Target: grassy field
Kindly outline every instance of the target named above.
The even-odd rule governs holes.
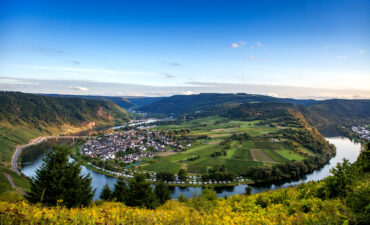
[[[275,150],[275,152],[276,152],[285,158],[289,160],[294,160],[299,161],[305,159],[304,157],[300,155],[295,153],[295,152],[288,150]]]
[[[201,173],[211,168],[217,168],[224,165],[231,172],[242,173],[248,170],[249,167],[254,166],[270,165],[288,162],[294,160],[302,160],[306,157],[294,152],[290,145],[285,142],[257,141],[246,141],[242,142],[233,140],[229,149],[226,150],[226,155],[222,155],[217,157],[212,157],[211,153],[220,152],[224,149],[218,144],[224,139],[229,137],[233,134],[247,133],[254,138],[262,138],[269,134],[276,132],[280,128],[258,125],[258,121],[234,121],[221,117],[213,116],[182,122],[184,123],[173,125],[161,125],[154,128],[157,130],[173,130],[190,129],[190,135],[207,135],[211,140],[203,139],[199,140],[190,147],[181,152],[168,154],[161,153],[156,156],[154,160],[149,161],[140,167],[145,170],[176,173],[181,168],[186,168],[189,173]],[[302,152],[309,154],[313,154],[309,150],[302,147]],[[192,161],[188,159],[199,155],[199,159]]]

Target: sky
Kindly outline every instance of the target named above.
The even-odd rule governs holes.
[[[240,92],[285,97],[322,99],[331,98],[370,98],[370,0],[290,0],[200,1],[123,1],[38,1],[0,0],[0,89],[33,93],[45,93],[124,96],[165,96],[177,94],[192,94],[204,92],[216,92],[227,93]]]

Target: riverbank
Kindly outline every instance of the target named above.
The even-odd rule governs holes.
[[[243,194],[246,186],[251,185],[252,193],[257,193],[265,191],[294,186],[304,182],[321,180],[330,174],[330,169],[334,167],[338,162],[342,162],[342,158],[347,158],[351,163],[355,162],[360,152],[361,146],[359,143],[351,142],[348,138],[340,137],[335,137],[326,139],[337,147],[337,155],[329,161],[329,164],[325,165],[322,169],[315,171],[304,178],[297,181],[287,182],[280,185],[272,185],[259,186],[248,183],[244,183],[240,184],[234,183],[233,186],[221,185],[214,186],[217,192],[219,197],[228,196],[235,194]],[[105,184],[108,184],[112,189],[118,178],[102,174],[100,170],[95,170],[91,167],[87,168],[83,163],[82,172],[85,175],[89,174],[92,178],[92,186],[96,191],[94,199],[99,199],[100,192]],[[172,185],[171,198],[177,198],[180,194],[184,194],[187,197],[192,197],[194,192],[195,193],[199,194],[203,187],[200,185]],[[40,159],[34,162],[34,165],[28,164],[21,171],[27,173],[27,176],[32,177],[36,169],[42,164],[42,160]]]

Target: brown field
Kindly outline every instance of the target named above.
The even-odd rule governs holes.
[[[260,161],[267,162],[275,163],[277,162],[268,155],[261,149],[252,149],[250,150],[253,158],[254,155],[256,161]]]
[[[158,156],[164,157],[176,154],[178,154],[178,152],[166,151],[168,152],[163,152],[155,154]]]

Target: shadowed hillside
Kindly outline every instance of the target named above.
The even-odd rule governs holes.
[[[169,115],[178,116],[185,114],[197,112],[199,115],[215,115],[227,112],[231,109],[238,107],[238,105],[245,103],[269,103],[268,105],[263,106],[259,105],[258,109],[268,110],[270,103],[290,103],[290,107],[294,107],[303,114],[307,122],[319,129],[322,130],[332,127],[336,128],[343,125],[352,124],[368,124],[370,120],[370,100],[352,100],[334,99],[321,101],[313,100],[301,100],[285,98],[276,98],[268,96],[244,94],[200,94],[198,95],[177,95],[162,99],[151,104],[139,108],[140,111],[147,112]],[[250,104],[250,107],[239,108],[234,113],[238,111],[243,110],[245,115],[249,115],[246,111],[251,110],[251,112],[257,109]],[[230,113],[234,112],[231,110]]]
[[[337,126],[349,124],[364,124],[369,123],[370,119],[370,100],[352,100],[335,99],[323,101],[307,107],[300,107],[300,110],[308,122],[319,129],[332,126]]]
[[[165,98],[153,103],[139,108],[140,111],[147,112],[170,115],[181,115],[185,113],[189,113],[194,112],[200,110],[210,110],[216,106],[237,104],[244,103],[269,102],[278,102],[298,104],[307,105],[312,104],[316,102],[315,100],[302,100],[290,99],[276,98],[268,96],[247,94],[242,93],[234,94],[203,93],[196,95],[176,95],[166,98]]]

